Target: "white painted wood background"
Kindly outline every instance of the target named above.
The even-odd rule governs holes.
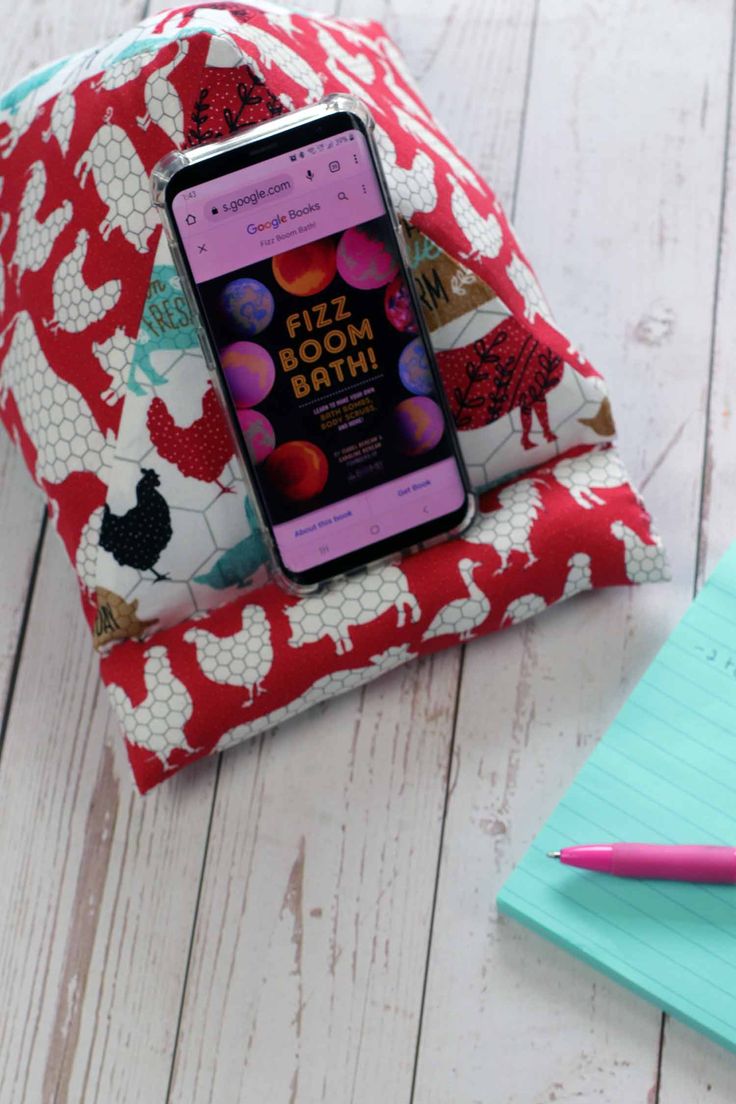
[[[525,626],[406,668],[260,740],[190,769],[144,800],[135,795],[115,724],[111,721],[61,545],[42,521],[42,504],[3,435],[0,443],[0,1104],[561,1104],[732,1104],[736,1096],[736,1059],[495,912],[496,890],[736,531],[736,447],[731,417],[736,399],[736,132],[733,79],[734,2],[712,0],[342,0],[340,14],[376,15],[399,42],[431,106],[506,202],[560,321],[611,382],[625,461],[653,511],[670,550],[674,579],[668,586],[583,596]],[[31,68],[123,28],[144,14],[144,0],[1,0],[0,79],[4,85]]]

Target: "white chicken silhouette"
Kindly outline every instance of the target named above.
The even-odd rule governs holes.
[[[129,336],[122,327],[117,327],[113,335],[109,338],[102,342],[93,342],[92,351],[103,369],[111,378],[110,385],[101,394],[101,398],[107,405],[114,405],[125,393],[132,361],[136,346],[136,339]]]
[[[388,564],[347,580],[338,580],[319,594],[307,596],[285,610],[292,630],[289,643],[294,648],[317,642],[325,636],[333,640],[338,656],[350,651],[354,648],[350,632],[351,627],[368,623],[394,608],[397,614],[397,628],[403,628],[409,616],[414,623],[420,619],[421,611],[416,597],[410,589],[407,577],[397,565]]]
[[[263,690],[262,683],[270,671],[274,656],[271,638],[270,624],[265,610],[259,604],[247,604],[242,611],[241,629],[231,636],[220,637],[202,628],[191,628],[184,635],[184,640],[196,646],[198,663],[203,673],[214,682],[246,688],[250,694],[250,704]]]
[[[387,132],[377,125],[374,133],[381,156],[381,161],[393,202],[399,214],[407,220],[411,218],[415,212],[428,212],[433,210],[437,203],[437,191],[435,183],[435,169],[434,162],[424,150],[418,150],[409,169],[405,169],[397,166],[396,147]]]
[[[628,479],[615,448],[601,448],[559,461],[554,467],[551,474],[573,497],[579,506],[588,511],[595,506],[605,506],[607,501],[599,496],[593,488],[597,487],[601,490],[610,490],[627,485]]]
[[[149,195],[148,176],[131,139],[123,128],[111,122],[112,112],[110,107],[105,114],[103,124],[93,136],[88,147],[78,160],[73,171],[84,189],[91,173],[98,196],[108,211],[98,227],[101,235],[106,241],[114,229],[118,229],[140,254],[148,252],[148,241],[159,223]]]
[[[53,279],[54,319],[44,320],[44,324],[53,332],[60,330],[70,333],[78,333],[102,318],[117,304],[122,288],[120,280],[110,280],[96,288],[89,287],[85,282],[82,271],[86,257],[90,232],[83,228],[78,233],[74,249],[61,261]]]
[[[80,537],[75,556],[75,572],[89,592],[95,590],[97,579],[97,564],[99,544],[99,534],[101,526],[104,508],[101,506],[93,510],[83,528]]]
[[[555,480],[568,491],[578,506],[584,509],[605,505],[605,500],[592,488],[611,489],[626,485],[628,481],[625,471],[616,451],[610,448],[596,449],[559,461],[549,473],[549,477]]]
[[[112,61],[99,76],[95,77],[90,83],[93,91],[99,91],[104,90],[109,91],[116,90],[137,77],[143,68],[151,62],[151,52],[147,48]]]
[[[425,104],[415,79],[408,67],[403,56],[391,39],[384,37],[371,37],[364,45],[373,50],[383,71],[383,81],[393,103],[398,104],[418,120],[429,126],[437,126],[436,122]],[[341,29],[346,37],[351,38],[354,33],[352,28],[347,32],[344,23]],[[399,84],[396,79],[397,74],[404,85]],[[466,168],[462,166],[463,170],[467,172]]]
[[[322,79],[318,72],[298,53],[277,38],[261,28],[254,22],[235,26],[239,39],[244,40],[242,51],[244,61],[261,79],[266,80],[264,69],[270,69],[274,64],[296,83],[304,89],[306,105],[319,101],[325,92]],[[256,48],[255,52],[246,50],[249,42]],[[286,97],[282,96],[282,101],[286,103]]]
[[[501,564],[497,573],[504,571],[512,553],[516,551],[525,555],[529,566],[536,562],[530,543],[530,533],[542,507],[542,498],[533,479],[523,479],[499,489],[498,495],[500,506],[491,512],[479,515],[465,539],[473,543],[492,546],[501,558]]]
[[[75,100],[73,91],[64,90],[55,99],[51,112],[49,126],[42,134],[43,142],[48,142],[55,136],[64,156],[68,153],[68,149],[75,118]]]
[[[591,557],[586,553],[575,553],[568,559],[568,572],[562,594],[562,600],[569,598],[580,592],[592,589]]]
[[[347,42],[351,43],[359,49],[369,51],[379,57],[382,53],[381,45],[384,40],[377,40],[374,33],[374,26],[367,23],[362,24],[357,23],[351,24],[347,23],[339,17],[324,14],[320,14],[319,21],[321,27],[325,27],[337,33]]]
[[[394,113],[401,128],[419,140],[419,144],[433,150],[449,165],[455,176],[478,187],[478,178],[474,172],[445,140],[436,124],[434,129],[430,129],[416,114],[411,114],[398,104],[394,106]],[[412,104],[412,111],[416,112],[416,107]]]
[[[46,194],[47,176],[45,165],[40,160],[32,163],[20,205],[18,219],[18,229],[15,250],[9,266],[14,270],[16,287],[25,271],[38,271],[48,259],[59,235],[71,220],[73,211],[71,201],[65,200],[49,214],[42,223],[37,216]]]
[[[530,593],[518,597],[509,602],[501,623],[505,627],[517,624],[541,612],[547,608],[547,602],[540,594]]]
[[[645,542],[630,528],[619,519],[611,523],[611,534],[624,543],[624,554],[626,574],[630,582],[635,583],[666,581],[670,576],[667,560],[660,541],[650,544]]]
[[[590,556],[585,553],[575,553],[568,560],[568,571],[560,600],[569,598],[582,591],[591,589],[592,583],[590,564]],[[545,598],[535,593],[530,593],[518,597],[510,602],[507,607],[502,620],[502,626],[515,625],[544,611],[548,604]]]
[[[554,325],[552,314],[539,285],[529,266],[517,255],[513,254],[512,259],[506,267],[506,271],[509,279],[524,302],[524,316],[530,323],[534,323],[537,315],[549,324]]]
[[[192,715],[193,705],[191,697],[186,687],[173,673],[166,648],[162,646],[155,646],[148,649],[143,673],[148,696],[138,705],[133,707],[127,694],[122,687],[115,685],[110,686],[110,696],[127,737],[132,743],[152,751],[166,764],[169,755],[174,749],[187,746],[183,728]]]
[[[0,138],[0,156],[6,158],[13,152],[22,136],[32,127],[36,125],[38,108],[56,92],[72,82],[75,65],[75,54],[49,64],[32,72],[0,96],[0,124],[4,124],[6,129]]]
[[[398,646],[391,646],[382,653],[371,657],[369,665],[356,668],[340,669],[318,678],[303,694],[295,698],[286,705],[270,712],[254,721],[236,727],[224,734],[217,745],[217,752],[225,750],[243,740],[285,721],[309,708],[358,686],[363,685],[413,658],[409,645],[403,644]]]
[[[145,132],[152,122],[162,128],[171,138],[178,147],[184,144],[183,120],[184,112],[178,92],[168,80],[170,73],[176,68],[187,52],[189,42],[185,39],[179,42],[177,51],[171,61],[151,73],[146,80],[144,93],[147,111],[145,115],[136,118],[139,125]]]
[[[9,392],[13,394],[25,430],[36,448],[35,479],[61,484],[71,472],[88,471],[98,473],[109,464],[112,442],[103,437],[82,394],[53,371],[41,347],[32,319],[27,312],[22,311],[13,319],[11,341],[0,365],[0,403],[4,403]]]
[[[364,52],[357,47],[351,54],[331,35],[324,25],[320,25],[317,31],[319,43],[326,55],[326,68],[338,82],[344,86],[348,91],[362,99],[373,107],[377,105],[365,86],[373,84],[375,77],[375,71],[371,62]]]
[[[494,214],[490,213],[483,218],[473,206],[464,190],[455,178],[448,173],[448,181],[452,187],[451,202],[452,213],[459,227],[470,244],[470,251],[460,255],[467,259],[472,258],[478,259],[485,257],[492,259],[496,257],[500,251],[503,239],[500,223]]]
[[[467,596],[450,602],[439,610],[423,635],[422,640],[426,641],[445,635],[458,635],[460,641],[465,642],[471,640],[476,630],[486,621],[491,611],[491,604],[487,596],[474,581],[473,572],[482,564],[467,557],[459,561],[458,568],[468,592]]]
[[[270,4],[265,0],[261,0],[259,7],[270,26],[277,30],[282,31],[292,37],[301,33],[300,29],[293,21],[293,14],[277,4]],[[327,16],[324,21],[327,22]]]

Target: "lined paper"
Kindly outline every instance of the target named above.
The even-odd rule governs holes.
[[[671,635],[566,794],[498,895],[499,908],[727,1047],[736,1050],[736,887],[619,879],[570,868],[548,859],[545,852],[574,844],[626,841],[736,846],[736,543],[728,552]]]

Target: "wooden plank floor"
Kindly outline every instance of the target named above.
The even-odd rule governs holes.
[[[0,1104],[348,1104],[582,1104],[731,1104],[736,1097],[736,1059],[495,913],[495,892],[711,568],[734,537],[736,363],[736,131],[732,0],[343,0],[340,14],[376,15],[399,43],[429,103],[506,202],[560,321],[611,382],[625,461],[657,519],[670,551],[674,578],[668,586],[583,596],[523,627],[405,668],[262,739],[191,769],[145,799],[137,797],[97,673],[63,552],[7,439],[0,441]],[[33,7],[1,0],[0,76],[4,84],[60,54],[91,44],[143,15],[144,0],[34,0]]]

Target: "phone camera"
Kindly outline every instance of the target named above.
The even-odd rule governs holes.
[[[218,208],[214,205],[211,209],[211,214],[213,215],[217,215],[218,213]]]

